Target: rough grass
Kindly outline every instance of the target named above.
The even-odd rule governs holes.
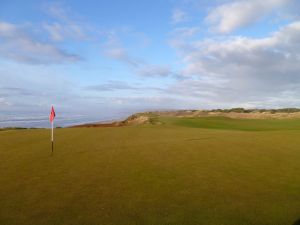
[[[206,118],[202,119],[177,119],[163,118],[164,125],[148,125],[131,127],[59,129],[55,131],[55,153],[51,157],[50,130],[10,130],[0,132],[0,224],[100,224],[109,225],[155,224],[235,225],[292,225],[300,216],[300,136],[299,121],[284,122],[276,120],[272,121],[249,121]]]

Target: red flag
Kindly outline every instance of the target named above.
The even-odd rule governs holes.
[[[51,123],[54,119],[55,117],[55,113],[53,105],[52,107],[49,118],[49,119]]]

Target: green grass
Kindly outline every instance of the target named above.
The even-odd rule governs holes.
[[[169,124],[187,127],[202,128],[216,129],[233,130],[251,131],[286,130],[300,130],[300,119],[284,119],[280,120],[276,119],[234,119],[226,117],[210,117],[188,118],[165,117],[160,119],[165,124]]]
[[[133,225],[131,224],[176,225],[194,224],[199,225],[291,225],[300,217],[300,129],[298,120],[283,121],[275,120],[269,121],[235,120],[220,118],[183,119],[162,118],[164,125],[152,125],[112,128],[94,128],[60,129],[55,130],[55,153],[51,157],[50,130],[39,129],[31,130],[9,130],[0,132],[0,224],[73,224]]]

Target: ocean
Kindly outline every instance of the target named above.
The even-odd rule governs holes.
[[[34,128],[50,128],[51,126],[50,122],[49,121],[49,116],[41,115],[31,116],[11,115],[0,115],[0,128],[11,127]],[[67,115],[61,115],[56,117],[54,121],[54,126],[57,127],[64,127],[86,123],[99,122],[112,121],[110,120],[120,119],[120,116],[119,118],[107,116],[97,116],[75,115],[69,116]]]

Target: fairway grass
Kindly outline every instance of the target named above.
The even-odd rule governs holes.
[[[8,225],[13,224],[71,224],[130,225],[134,224],[171,225],[291,225],[300,218],[300,120],[236,120],[224,118],[206,118],[190,119],[161,118],[163,125],[143,125],[127,127],[97,128],[64,128],[55,130],[54,155],[51,154],[50,129],[20,130],[0,131],[0,224]]]

